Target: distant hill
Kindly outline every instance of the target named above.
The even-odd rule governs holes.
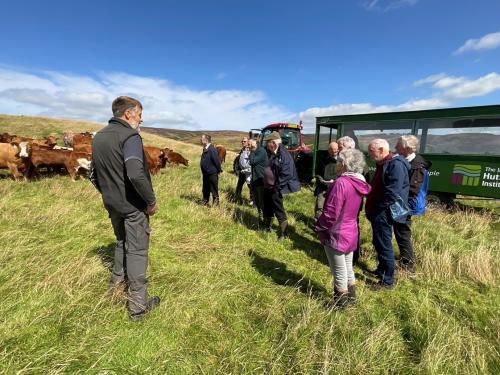
[[[200,145],[201,134],[207,134],[211,135],[214,144],[221,144],[228,150],[235,151],[239,151],[242,137],[248,136],[248,132],[227,130],[205,131],[193,131],[173,129],[163,128],[141,127],[142,131],[162,136],[168,138],[192,144]]]

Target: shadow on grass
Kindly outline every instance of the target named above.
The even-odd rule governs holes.
[[[201,196],[191,193],[189,194],[182,194],[181,193],[180,198],[196,204],[202,206],[204,206],[205,205]]]
[[[312,229],[314,225],[314,218],[306,215],[303,213],[299,211],[294,210],[290,210],[289,213],[291,215],[298,221],[302,222],[306,227],[312,231]]]
[[[110,272],[112,272],[113,268],[114,258],[114,254],[116,243],[112,242],[114,243],[111,243],[106,246],[100,246],[92,250],[91,250],[90,254],[99,256],[100,259],[103,266]]]
[[[256,209],[255,211],[255,215],[254,215],[248,210],[243,209],[238,207],[235,207],[232,214],[232,218],[235,223],[239,223],[243,224],[247,228],[251,230],[258,230],[258,219]]]
[[[325,287],[296,272],[288,270],[286,264],[272,259],[261,256],[252,250],[251,249],[248,253],[251,259],[251,265],[261,274],[272,279],[275,284],[296,288],[307,296],[311,296],[318,299],[323,299],[328,298],[328,293]]]
[[[311,258],[316,260],[328,266],[328,261],[323,247],[318,240],[311,240],[300,234],[295,230],[297,229],[290,225],[289,229],[289,238],[293,243],[293,247],[297,248],[307,254]]]

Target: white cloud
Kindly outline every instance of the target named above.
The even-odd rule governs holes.
[[[217,80],[221,80],[227,77],[227,74],[223,72],[221,72],[217,74],[216,78]]]
[[[420,86],[426,84],[432,84],[433,88],[438,89],[436,95],[443,98],[448,101],[463,99],[487,95],[497,90],[500,90],[500,74],[493,72],[473,80],[463,77],[448,76],[444,73],[436,74],[414,82],[413,86]]]
[[[496,33],[491,33],[484,36],[478,39],[470,39],[466,41],[463,45],[453,52],[453,55],[458,55],[468,51],[476,51],[490,49],[494,49],[500,47],[500,32],[494,32]]]
[[[422,79],[418,80],[413,83],[414,86],[421,86],[430,83],[434,83],[439,80],[447,76],[446,75],[445,73],[440,73],[438,74],[431,75]]]
[[[143,103],[145,126],[156,126],[189,129],[228,129],[245,130],[271,122],[288,121],[294,118],[295,114],[280,106],[269,104],[265,94],[259,91],[225,90],[194,90],[187,87],[177,85],[167,80],[153,77],[146,77],[121,73],[100,73],[95,78],[84,76],[47,71],[39,72],[27,72],[12,68],[0,68],[0,113],[35,115],[83,119],[105,123],[111,116],[111,101],[119,95],[128,95],[136,97]]]
[[[413,86],[431,85],[434,91],[431,97],[427,98],[409,100],[400,104],[392,105],[375,105],[371,103],[352,103],[336,104],[326,107],[312,107],[300,113],[300,117],[307,132],[314,132],[315,128],[315,117],[368,113],[419,110],[441,108],[450,106],[453,102],[464,99],[487,95],[495,91],[500,90],[500,75],[494,72],[488,74],[473,80],[462,77],[449,76],[444,73],[434,74],[414,82]]]
[[[371,103],[361,103],[337,104],[327,107],[316,107],[310,108],[305,111],[300,113],[300,117],[304,124],[305,132],[314,132],[315,128],[316,117],[325,116],[330,116],[356,114],[373,113],[385,112],[406,111],[419,110],[443,107],[447,105],[447,102],[438,98],[432,98],[428,99],[411,100],[398,105],[375,105]]]
[[[365,0],[363,3],[363,7],[367,10],[371,10],[384,11],[384,12],[400,8],[407,6],[412,6],[418,3],[419,0]]]

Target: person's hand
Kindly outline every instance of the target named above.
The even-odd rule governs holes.
[[[329,181],[324,180],[324,182],[326,185],[330,185],[335,181],[333,179],[331,180],[327,180]]]
[[[159,207],[156,201],[152,205],[148,205],[146,209],[146,214],[149,214],[147,215],[152,216],[158,211]]]

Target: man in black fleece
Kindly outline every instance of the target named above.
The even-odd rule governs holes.
[[[215,206],[219,205],[218,185],[218,175],[222,172],[220,160],[216,149],[211,142],[211,136],[207,134],[203,134],[201,137],[201,143],[203,146],[203,150],[200,161],[200,166],[203,177],[203,186],[202,190],[203,194],[203,198],[202,205],[208,205],[211,193],[213,200],[213,205]]]
[[[110,285],[110,293],[124,283],[128,283],[128,312],[131,320],[138,320],[160,303],[160,298],[156,296],[148,298],[146,273],[148,258],[149,237],[150,233],[149,218],[157,212],[158,206],[152,186],[148,167],[143,148],[142,139],[137,130],[142,120],[142,104],[132,97],[120,96],[114,100],[112,105],[113,117],[109,120],[109,124],[95,135],[93,142],[91,180],[102,195],[104,205],[109,214],[117,242],[115,250],[113,270]]]

